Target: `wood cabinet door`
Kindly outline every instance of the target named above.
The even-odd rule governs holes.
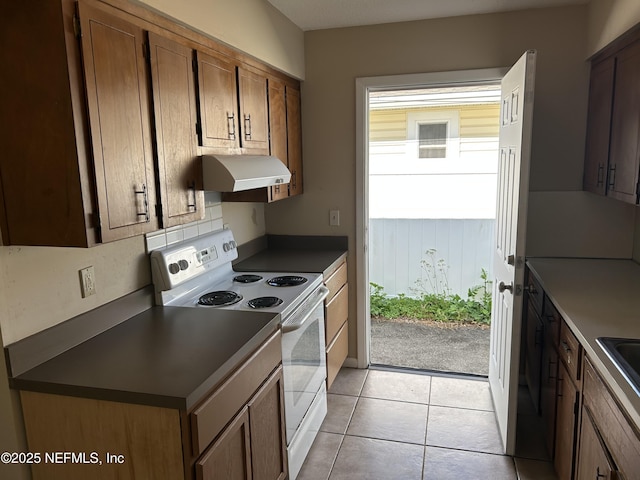
[[[282,370],[281,365],[260,389],[248,404],[249,412],[251,446],[252,472],[254,480],[283,480],[287,477],[288,469],[284,419],[284,396]]]
[[[555,453],[554,464],[559,480],[571,480],[573,471],[574,457],[575,436],[577,421],[578,392],[570,379],[571,377],[564,364],[560,363],[558,374],[557,410],[556,425]]]
[[[222,153],[230,153],[225,149],[239,147],[239,129],[237,107],[236,67],[233,63],[198,51],[197,57],[199,97],[200,133],[200,142],[202,146],[223,148]]]
[[[148,32],[153,92],[153,103],[158,165],[158,176],[162,209],[162,226],[165,228],[186,223],[204,218],[204,194],[202,190],[202,167],[197,155],[196,112],[196,104],[193,73],[193,50],[156,34]]]
[[[248,408],[244,407],[219,437],[207,450],[196,463],[196,480],[251,480],[251,452],[249,430],[249,419]]]
[[[248,153],[265,154],[269,154],[269,127],[267,93],[267,79],[263,76],[243,68],[238,68],[238,91],[240,102],[240,117],[241,145]]]
[[[540,398],[543,338],[543,324],[535,310],[533,303],[530,300],[527,304],[526,326],[525,367],[525,377],[533,404],[536,412],[540,412]]]
[[[616,57],[616,65],[614,97],[611,130],[611,137],[608,186],[608,195],[620,200],[635,204],[637,200],[638,166],[638,143],[640,135],[640,41],[622,50]]]
[[[302,160],[302,136],[301,113],[301,104],[300,91],[287,85],[286,90],[287,124],[288,158],[288,165],[292,175],[289,190],[289,195],[292,196],[303,194]]]
[[[592,480],[596,479],[607,480],[615,479],[613,466],[605,447],[597,431],[588,408],[583,406],[580,436],[580,448],[577,460],[576,473],[576,480]]]
[[[555,346],[547,336],[545,331],[545,341],[542,358],[540,397],[540,408],[544,424],[545,434],[545,440],[547,451],[552,459],[555,447],[556,425],[557,392],[558,374],[558,355]]]
[[[101,238],[104,242],[141,234],[158,229],[158,220],[153,211],[156,202],[155,179],[150,127],[149,93],[143,31],[138,27],[104,12],[83,2],[78,3],[82,34],[82,51],[99,210]]]
[[[288,167],[287,123],[286,111],[285,84],[276,80],[270,79],[268,83],[269,87],[268,91],[269,109],[270,139],[270,154],[280,159]],[[269,201],[275,201],[288,197],[289,184],[270,186]]]
[[[605,195],[609,156],[610,129],[613,99],[615,60],[612,56],[594,65],[591,71],[587,128],[583,185],[584,190],[601,195]]]

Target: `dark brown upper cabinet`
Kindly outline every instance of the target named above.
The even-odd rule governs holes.
[[[222,194],[223,201],[273,202],[301,194],[302,190],[302,154],[300,93],[299,89],[274,78],[268,78],[268,100],[269,154],[279,158],[287,167],[291,173],[290,183],[245,191]]]
[[[197,54],[201,143],[202,147],[209,147],[211,152],[224,153],[269,154],[269,134],[267,102],[267,82],[266,77],[243,67],[224,57],[198,51]]]
[[[157,156],[162,215],[162,224],[165,228],[182,224],[204,218],[204,194],[202,190],[202,170],[198,155],[196,125],[197,119],[195,89],[193,70],[193,49],[149,31],[148,37],[150,57]]]
[[[603,195],[634,204],[638,203],[638,185],[640,161],[640,34],[637,30],[635,42],[629,39],[634,37],[625,36],[620,42],[609,47],[592,61],[583,185],[584,190]]]
[[[92,149],[101,232],[101,240],[105,242],[149,232],[160,228],[154,211],[156,203],[156,193],[151,130],[147,63],[145,57],[144,33],[142,29],[110,15],[84,2],[79,2],[78,7],[82,35],[81,40]]]
[[[21,48],[3,48],[0,58],[7,69],[0,94],[3,155],[0,161],[1,195],[0,214],[3,244],[11,245],[89,246],[151,231],[159,227],[154,211],[156,196],[149,108],[148,70],[145,59],[144,34],[140,28],[106,12],[97,3],[82,1],[77,4],[69,1],[39,2],[37,9],[19,2],[7,7],[2,17],[0,28],[3,45],[19,45]]]

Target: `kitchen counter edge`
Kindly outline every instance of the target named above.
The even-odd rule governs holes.
[[[545,258],[528,258],[526,264],[540,282],[544,291],[582,345],[594,366],[636,427],[640,431],[640,398],[605,352],[595,340],[600,337],[616,337],[640,339],[640,298],[637,294],[640,289],[640,265],[631,260],[611,259]]]

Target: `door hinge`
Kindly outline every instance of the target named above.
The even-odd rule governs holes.
[[[75,36],[79,38],[82,36],[80,20],[78,14],[77,16],[77,13],[73,15],[73,27]]]

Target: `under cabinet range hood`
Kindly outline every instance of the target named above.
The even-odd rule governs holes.
[[[280,159],[274,156],[262,155],[202,155],[203,185],[205,191],[233,192],[289,183],[291,178],[291,173]]]

